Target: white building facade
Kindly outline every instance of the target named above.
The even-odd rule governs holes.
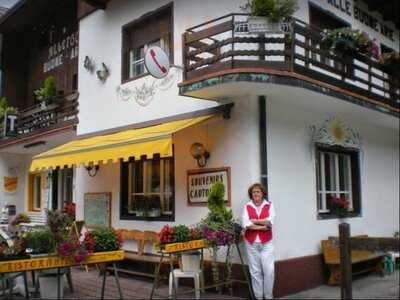
[[[384,19],[378,8],[371,10],[367,2],[317,0],[299,1],[288,39],[283,33],[255,34],[234,31],[236,22],[246,22],[247,16],[238,15],[246,1],[226,0],[215,1],[175,0],[129,1],[99,1],[99,8],[82,17],[79,23],[79,58],[78,62],[79,122],[76,127],[77,139],[87,139],[179,120],[215,115],[210,119],[172,133],[173,158],[130,157],[129,153],[108,161],[85,161],[90,165],[100,165],[95,177],[82,166],[74,166],[73,200],[77,205],[77,219],[85,219],[85,198],[87,194],[107,193],[111,198],[110,219],[111,227],[118,228],[159,231],[165,224],[195,224],[208,213],[206,205],[192,205],[188,191],[190,174],[223,170],[228,173],[230,204],[234,217],[239,220],[243,206],[248,200],[247,189],[254,182],[267,182],[268,198],[273,201],[277,215],[273,230],[276,262],[275,296],[280,296],[322,284],[324,280],[320,241],[338,234],[338,225],[342,220],[330,212],[329,197],[344,196],[351,204],[345,221],[350,224],[352,235],[391,236],[399,227],[399,105],[398,74],[390,75],[379,69],[378,61],[353,56],[350,67],[335,57],[322,58],[308,24],[329,28],[347,26],[367,32],[372,39],[376,39],[383,52],[390,48],[399,52],[399,30],[393,22]],[[172,66],[166,79],[156,79],[147,74],[141,60],[147,47],[158,44],[169,54]],[[137,203],[152,195],[160,201],[161,216],[152,217],[139,215]],[[193,143],[202,143],[211,156],[201,168],[189,153]],[[127,249],[134,249],[135,245],[126,244]],[[297,278],[300,271],[305,278]]]

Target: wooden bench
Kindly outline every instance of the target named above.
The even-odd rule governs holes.
[[[375,253],[371,251],[361,250],[351,250],[352,275],[355,275],[370,271],[376,271],[381,273],[379,274],[383,274],[383,270],[382,261],[385,255],[384,253]],[[340,266],[340,253],[339,246],[332,240],[321,240],[321,246],[325,262],[330,270],[330,276],[328,282],[329,285],[339,284],[341,279]]]
[[[154,265],[154,268],[160,260],[160,256],[151,251],[154,249],[154,245],[158,242],[158,237],[156,232],[150,231],[129,230],[121,229],[117,231],[119,231],[122,235],[123,241],[132,241],[136,242],[137,247],[137,251],[125,250],[125,254],[124,261],[118,264],[118,271],[121,272],[133,275],[137,275],[149,277],[154,277],[154,272],[149,271],[145,270],[141,270],[136,266],[134,270],[123,267],[126,266],[127,262],[136,262]],[[168,259],[164,258],[162,263],[169,263]]]

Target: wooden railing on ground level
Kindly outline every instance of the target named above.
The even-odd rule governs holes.
[[[237,29],[242,25],[246,23],[247,15],[241,14],[230,14],[185,30],[183,38],[184,81],[206,78],[213,73],[220,71],[239,69],[243,70],[248,69],[250,74],[257,69],[261,71],[275,70],[292,72],[332,85],[360,96],[368,97],[393,108],[398,108],[400,103],[400,82],[398,74],[388,74],[378,61],[358,53],[352,53],[351,57],[343,57],[321,48],[322,31],[294,18],[288,25],[289,29],[286,33],[250,34]]]

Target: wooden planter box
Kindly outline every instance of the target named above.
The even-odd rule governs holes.
[[[194,240],[186,242],[176,243],[165,244],[163,250],[167,253],[171,253],[190,250],[201,249],[207,247],[207,245],[206,241],[202,239],[203,240]]]
[[[79,264],[75,263],[72,258],[67,258],[54,255],[44,256],[45,257],[16,260],[6,261],[0,261],[0,273],[17,272],[33,270],[66,267],[74,266]],[[110,262],[115,261],[119,261],[124,259],[124,250],[116,250],[118,251],[100,252],[94,253],[86,258],[82,265],[88,264]]]

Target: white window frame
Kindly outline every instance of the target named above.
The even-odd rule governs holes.
[[[353,186],[351,170],[351,155],[346,153],[339,153],[331,151],[320,150],[318,159],[319,171],[317,173],[319,177],[318,180],[319,185],[317,188],[318,204],[318,213],[330,213],[327,204],[327,195],[329,194],[338,197],[343,194],[347,195],[347,199],[349,202],[348,212],[354,212],[353,193]],[[326,155],[332,155],[334,159],[334,166],[333,170],[335,178],[335,185],[333,190],[326,190],[325,173],[325,161]],[[346,185],[348,186],[348,190],[340,190],[340,180],[339,159],[339,155],[345,156],[347,169],[347,177],[348,181]]]

